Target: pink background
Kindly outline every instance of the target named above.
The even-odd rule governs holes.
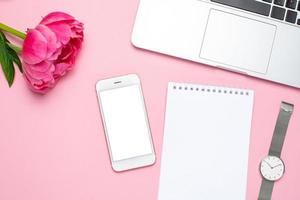
[[[0,76],[0,200],[61,200],[65,199],[76,200],[94,200],[98,199],[117,200],[123,199],[134,200],[156,200],[158,191],[159,177],[167,83],[174,81],[221,85],[254,89],[255,97],[250,150],[247,195],[248,200],[257,199],[261,178],[258,170],[259,160],[266,155],[268,151],[281,100],[285,100],[295,104],[295,111],[291,121],[284,147],[282,157],[286,164],[286,174],[275,186],[273,196],[275,200],[300,200],[299,184],[300,176],[300,94],[299,90],[190,62],[136,49],[130,44],[130,37],[139,0],[124,1],[106,0],[45,0],[41,1],[27,0],[0,0],[0,20],[23,31],[28,27],[33,27],[40,21],[41,17],[52,11],[59,10],[69,12],[85,23],[85,43],[75,68],[67,77],[63,78],[54,90],[44,96],[35,95],[28,90],[22,77],[18,71],[13,87],[9,89],[1,71]],[[136,72],[141,78],[151,127],[158,160],[154,166],[122,173],[116,173],[112,171],[110,164],[95,91],[95,84],[97,80]]]

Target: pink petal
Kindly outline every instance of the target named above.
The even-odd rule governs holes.
[[[77,21],[75,21],[71,24],[70,24],[72,32],[72,38],[83,38],[83,28],[84,30],[83,24]]]
[[[56,76],[60,76],[58,77],[64,76],[67,71],[71,69],[72,63],[58,63],[60,64],[56,64],[54,74]]]
[[[26,69],[29,69],[27,70],[33,73],[37,72],[38,73],[47,73],[52,72],[54,71],[53,64],[51,61],[44,61],[38,64],[32,65],[29,66],[31,67]]]
[[[50,29],[56,34],[57,40],[63,44],[64,45],[68,43],[71,37],[72,33],[70,26],[66,25],[68,24],[60,23],[54,23],[47,25],[49,29]]]
[[[73,54],[74,51],[73,50],[72,46],[69,44],[67,45],[63,48],[61,53],[59,57],[58,56],[58,61],[64,60],[68,58],[71,54]]]
[[[36,30],[40,31],[41,34],[46,38],[47,42],[47,58],[48,58],[53,54],[54,54],[57,49],[59,45],[58,45],[56,36],[54,32],[50,30],[47,26],[42,25],[38,25],[36,29]]]
[[[41,24],[42,24],[46,25],[54,22],[58,22],[68,20],[74,20],[74,16],[73,18],[72,16],[62,12],[53,12],[44,17],[40,23]]]
[[[40,94],[45,94],[56,85],[55,81],[44,83],[46,82],[35,83],[30,80],[27,76],[24,76],[27,83],[27,84],[32,91]]]
[[[55,69],[54,70],[54,66],[52,63],[46,62],[45,61],[35,65],[24,65],[24,70],[28,76],[36,80],[48,81],[53,79],[52,74],[52,73]]]
[[[50,57],[48,59],[49,61],[53,61],[57,60],[60,55],[62,51],[62,47],[61,47],[59,48],[58,48],[54,54]]]
[[[45,37],[38,31],[34,29],[29,31],[28,32],[23,44],[22,56],[24,61],[25,62],[29,64],[35,64],[40,62],[46,58],[47,54],[47,41]]]
[[[49,92],[54,86],[50,86],[52,87],[45,85],[40,85],[42,86],[36,85],[35,85],[30,88],[33,92],[38,93],[42,95],[43,95]]]
[[[73,40],[72,38],[70,42],[72,46],[79,50],[81,48],[82,44],[82,39],[78,38],[74,38]]]
[[[54,78],[50,79],[47,81],[40,80],[33,77],[25,70],[24,73],[24,77],[28,85],[31,90],[37,93],[43,94],[47,93],[50,89],[54,87],[56,83],[55,82]]]
[[[32,84],[41,84],[44,82],[42,80],[36,79],[29,74],[28,73],[25,69],[24,72],[24,76],[29,83]]]

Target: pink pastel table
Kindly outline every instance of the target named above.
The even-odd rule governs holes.
[[[138,0],[125,1],[105,0],[45,0],[41,1],[27,0],[0,0],[0,21],[22,30],[35,26],[43,16],[52,11],[59,10],[69,12],[85,23],[85,43],[75,68],[69,75],[60,81],[56,88],[45,96],[36,95],[28,90],[21,75],[18,72],[13,87],[9,89],[1,72],[0,77],[0,200],[7,200],[134,200],[156,200],[158,191],[167,83],[174,81],[221,85],[253,89],[255,93],[254,111],[252,126],[248,177],[247,200],[255,200],[258,195],[261,179],[258,169],[260,159],[266,155],[268,151],[281,100],[285,100],[295,104],[295,111],[289,127],[282,155],[286,165],[286,173],[283,179],[276,183],[273,195],[273,200],[300,200],[300,194],[299,186],[300,174],[300,90],[224,71],[182,60],[140,50],[133,47],[130,42],[131,33],[138,4]],[[152,132],[157,155],[157,162],[154,166],[122,173],[115,173],[111,169],[94,86],[97,80],[129,73],[136,73],[141,77]]]

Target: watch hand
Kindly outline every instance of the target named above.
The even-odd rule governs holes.
[[[277,167],[283,164],[279,164],[273,167],[271,167],[272,169]]]
[[[271,169],[273,169],[271,165],[267,162],[264,160],[263,162],[267,163],[268,167],[269,165]]]

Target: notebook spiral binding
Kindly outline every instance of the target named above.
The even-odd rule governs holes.
[[[208,86],[202,85],[185,85],[173,84],[172,88],[173,90],[190,91],[213,93],[227,94],[238,95],[244,95],[248,96],[249,94],[249,92],[241,89],[228,88]]]

